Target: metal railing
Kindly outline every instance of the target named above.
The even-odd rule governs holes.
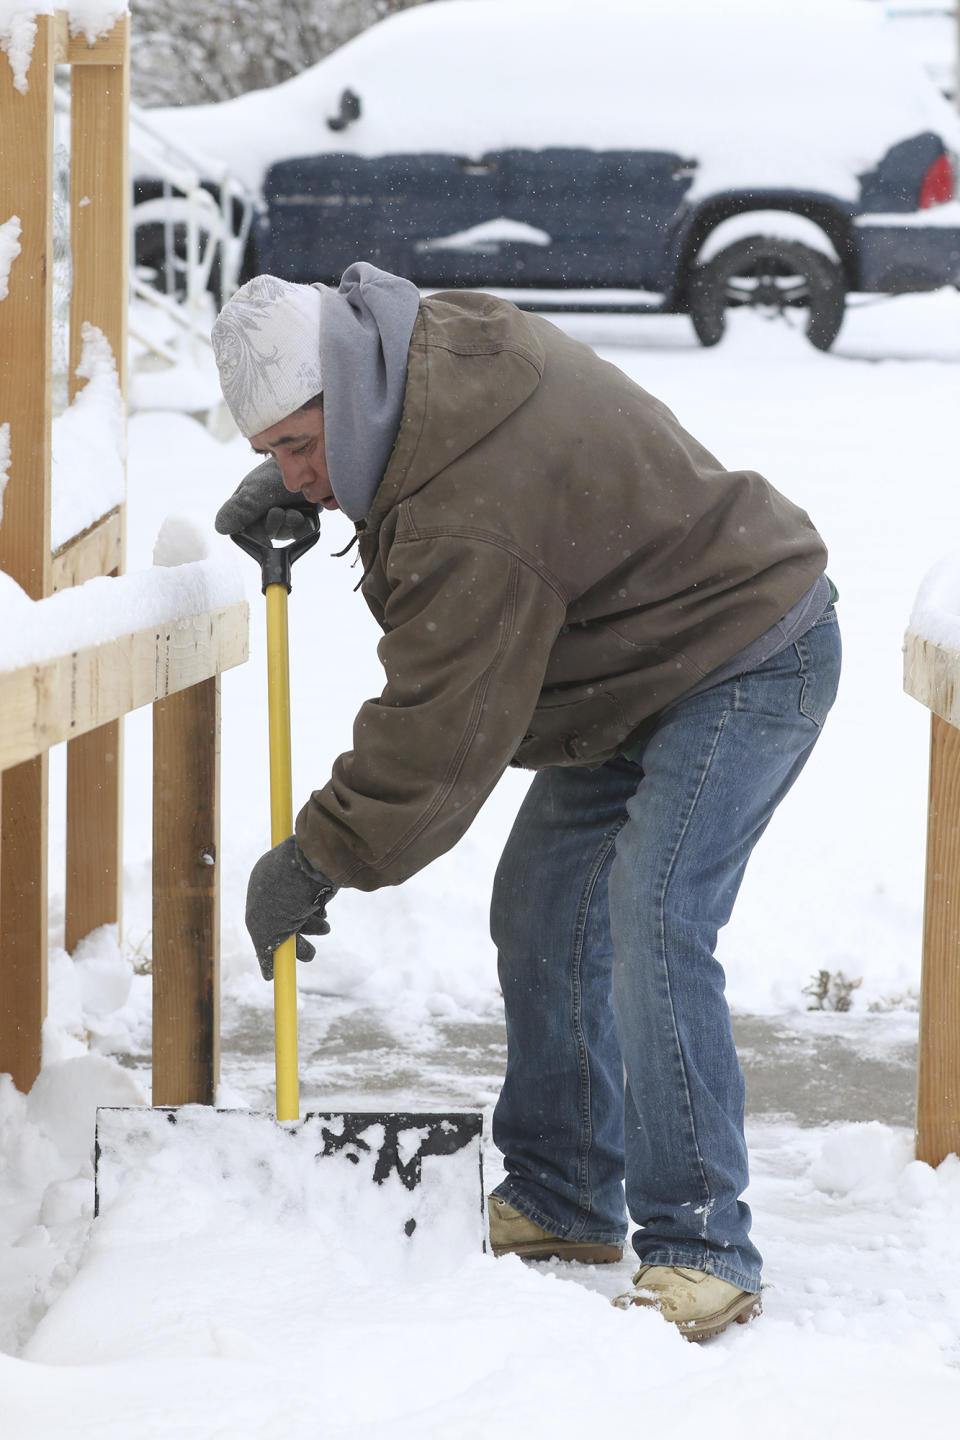
[[[185,342],[209,345],[210,295],[220,307],[237,289],[245,251],[258,206],[256,198],[218,159],[174,145],[150,122],[149,113],[131,105],[130,120],[131,175],[159,182],[160,192],[133,204],[131,212],[131,286],[132,296],[164,311],[173,321]],[[138,234],[144,226],[155,227],[163,241],[154,275],[144,274],[136,264]],[[176,360],[176,353],[139,333],[136,337],[162,359]]]
[[[187,152],[167,139],[150,121],[149,112],[132,105],[130,115],[131,171],[135,178],[139,175],[162,181],[162,195],[134,204],[131,219],[133,234],[141,223],[162,223],[165,234],[163,288],[168,295],[179,293],[181,276],[186,293],[187,307],[209,288],[221,304],[236,290],[244,253],[258,203],[252,193],[229,171],[221,160],[198,151]],[[215,257],[220,265],[214,286],[211,282]]]
[[[219,160],[171,143],[150,121],[149,113],[131,104],[129,127],[132,174],[159,186],[159,193],[132,205],[130,220],[130,296],[163,311],[176,327],[177,341],[168,346],[131,323],[131,334],[149,351],[172,365],[180,359],[180,343],[209,346],[211,296],[218,307],[236,291],[252,224],[259,206],[258,200]],[[137,264],[138,232],[145,226],[155,227],[162,241],[152,275]],[[54,91],[57,124],[69,124],[70,91],[58,85]],[[69,271],[69,234],[55,226],[55,248]],[[58,162],[68,151],[58,148]]]

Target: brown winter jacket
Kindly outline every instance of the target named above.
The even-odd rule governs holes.
[[[369,890],[404,880],[457,843],[507,766],[598,765],[621,752],[655,714],[779,620],[825,570],[826,549],[808,517],[755,472],[726,471],[655,398],[559,329],[488,295],[448,293],[423,300],[411,340],[399,435],[360,540],[366,600],[385,633],[377,649],[387,677],[381,697],[363,704],[354,725],[354,749],[336,760],[330,782],[314,794],[297,818],[296,835],[308,861],[337,885]]]

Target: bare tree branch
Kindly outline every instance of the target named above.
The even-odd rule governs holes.
[[[228,6],[221,0],[132,0],[131,68],[133,97],[142,106],[211,103],[281,82],[302,71],[380,19],[426,0],[232,0]]]

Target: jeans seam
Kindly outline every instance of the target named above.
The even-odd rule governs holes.
[[[672,1022],[673,1041],[682,1079],[687,1123],[699,1173],[701,1197],[704,1203],[700,1229],[702,1238],[706,1237],[711,1201],[697,1130],[684,1053],[677,1028],[676,1015],[667,956],[665,911],[667,890],[697,802],[702,791],[725,726],[728,712],[724,711],[716,726],[708,754],[701,767],[694,786],[689,796],[676,842],[669,856],[659,884],[658,939],[660,950],[659,960],[666,987]],[[740,699],[740,687],[737,683],[734,694],[734,708],[738,708]]]
[[[821,725],[820,721],[807,707],[807,697],[810,681],[809,671],[811,660],[810,650],[806,640],[806,636],[801,636],[795,643],[794,647],[798,658],[799,675],[801,683],[798,708],[801,714],[819,729]]]
[[[579,1078],[579,1136],[577,1162],[578,1204],[581,1211],[588,1214],[591,1205],[590,1156],[593,1140],[591,1120],[591,1088],[587,1047],[582,1025],[582,993],[581,970],[587,915],[599,877],[615,844],[617,835],[625,822],[625,818],[605,835],[595,857],[582,892],[575,922],[572,951],[571,982],[573,993],[572,1017]],[[574,1224],[566,1238],[578,1240],[586,1223],[584,1219]]]

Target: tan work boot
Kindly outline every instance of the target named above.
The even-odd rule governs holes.
[[[528,1259],[546,1259],[555,1257],[564,1260],[593,1264],[613,1263],[622,1259],[622,1245],[592,1241],[569,1241],[555,1236],[521,1214],[507,1202],[499,1197],[491,1195],[487,1198],[491,1247],[494,1255],[498,1257],[508,1254],[515,1254]]]
[[[634,1305],[654,1308],[689,1340],[698,1341],[719,1334],[732,1322],[745,1323],[759,1314],[762,1307],[759,1293],[745,1291],[726,1281],[701,1270],[683,1267],[645,1265],[637,1271],[633,1280],[634,1288],[613,1301],[614,1305],[624,1309]]]

